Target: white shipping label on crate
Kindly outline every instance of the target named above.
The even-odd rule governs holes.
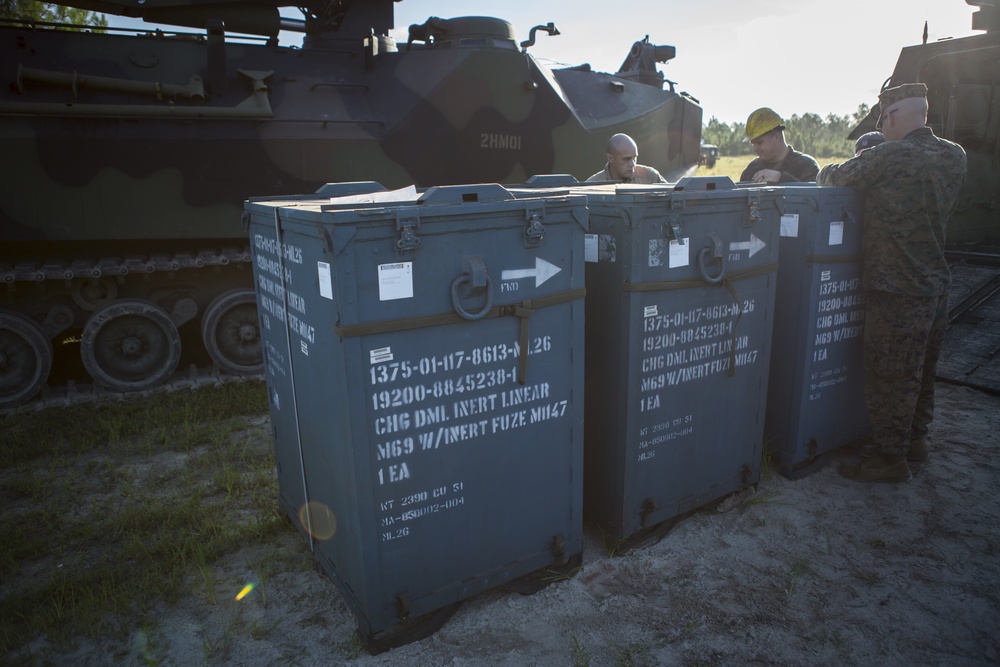
[[[322,261],[318,261],[317,266],[319,289],[321,297],[332,300],[333,298],[331,273],[330,264]]]
[[[844,221],[833,221],[830,223],[829,236],[829,245],[839,245],[843,244],[844,226]]]
[[[785,214],[780,216],[780,236],[785,237],[798,237],[798,232],[799,218],[798,214]]]
[[[668,268],[674,268],[688,266],[690,262],[689,253],[689,246],[688,239],[685,238],[680,240],[673,239],[669,241],[668,264]]]
[[[594,234],[585,234],[584,239],[584,256],[585,262],[598,262],[598,235]]]
[[[393,300],[413,297],[412,262],[399,262],[395,263],[378,265],[379,301]]]

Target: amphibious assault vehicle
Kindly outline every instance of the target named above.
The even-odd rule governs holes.
[[[492,17],[431,18],[410,28],[406,45],[393,40],[393,0],[316,0],[302,6],[303,20],[281,17],[282,0],[72,0],[65,5],[199,31],[186,33],[159,28],[142,31],[5,20],[0,29],[0,183],[0,410],[22,404],[47,389],[71,391],[77,382],[115,392],[146,390],[179,376],[178,367],[240,375],[259,373],[262,361],[249,252],[241,222],[242,203],[247,197],[311,192],[329,182],[377,181],[390,188],[484,182],[519,183],[536,174],[565,173],[583,179],[601,167],[608,137],[626,131],[642,146],[643,160],[674,180],[698,165],[702,111],[697,101],[667,82],[656,66],[674,57],[674,48],[637,40],[616,75],[592,71],[588,65],[550,70],[529,54],[537,33],[559,34],[554,23],[532,26],[527,40],[518,42],[512,24]],[[301,46],[279,46],[281,31],[304,32]]]

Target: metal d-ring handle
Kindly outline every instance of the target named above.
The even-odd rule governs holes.
[[[700,250],[698,254],[698,269],[703,279],[708,283],[713,285],[718,284],[724,279],[726,267],[726,259],[721,238],[715,233],[709,234],[711,245],[707,245]],[[718,275],[713,277],[709,275],[706,265],[706,256],[711,254],[713,259],[718,259],[720,264],[720,269]]]
[[[493,289],[492,282],[488,274],[481,274],[485,277],[486,289],[486,302],[481,310],[473,313],[465,310],[462,306],[458,292],[460,285],[472,282],[472,276],[467,271],[458,276],[451,284],[451,292],[452,302],[455,312],[464,319],[472,321],[483,318],[491,310],[493,303]]]

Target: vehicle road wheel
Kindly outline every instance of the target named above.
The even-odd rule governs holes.
[[[52,344],[41,328],[33,321],[11,311],[0,310],[0,409],[13,408],[26,402],[35,396],[46,383],[52,366],[53,356]]]
[[[228,291],[216,297],[207,309],[202,319],[202,339],[208,353],[221,370],[236,376],[244,376],[263,373],[263,361],[255,294],[253,290],[243,288]]]
[[[108,277],[99,277],[95,278],[84,278],[73,281],[70,290],[73,301],[81,308],[86,311],[91,312],[102,306],[112,302],[117,298],[118,290],[116,282]]]
[[[96,383],[108,389],[124,392],[141,391],[159,386],[174,372],[180,360],[181,344],[179,333],[167,313],[155,304],[142,300],[122,300],[102,307],[93,313],[83,331],[81,341],[81,355],[84,366]]]

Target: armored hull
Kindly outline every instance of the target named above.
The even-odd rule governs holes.
[[[435,19],[411,28],[411,42],[397,46],[389,35],[391,1],[346,4],[366,20],[309,27],[301,47],[280,47],[274,38],[234,40],[210,17],[202,34],[102,32],[12,22],[0,28],[0,73],[7,83],[0,92],[0,178],[4,184],[0,220],[0,408],[15,407],[73,375],[60,369],[79,352],[79,378],[114,392],[154,388],[192,365],[234,375],[258,374],[262,362],[247,235],[241,223],[242,204],[248,197],[310,192],[329,182],[377,181],[390,188],[468,183],[519,183],[536,174],[569,173],[582,180],[601,167],[608,137],[626,131],[642,146],[643,160],[674,180],[698,164],[702,110],[695,100],[672,90],[655,68],[671,49],[637,41],[618,75],[598,73],[585,66],[552,71],[535,61],[506,21],[485,17]]]

